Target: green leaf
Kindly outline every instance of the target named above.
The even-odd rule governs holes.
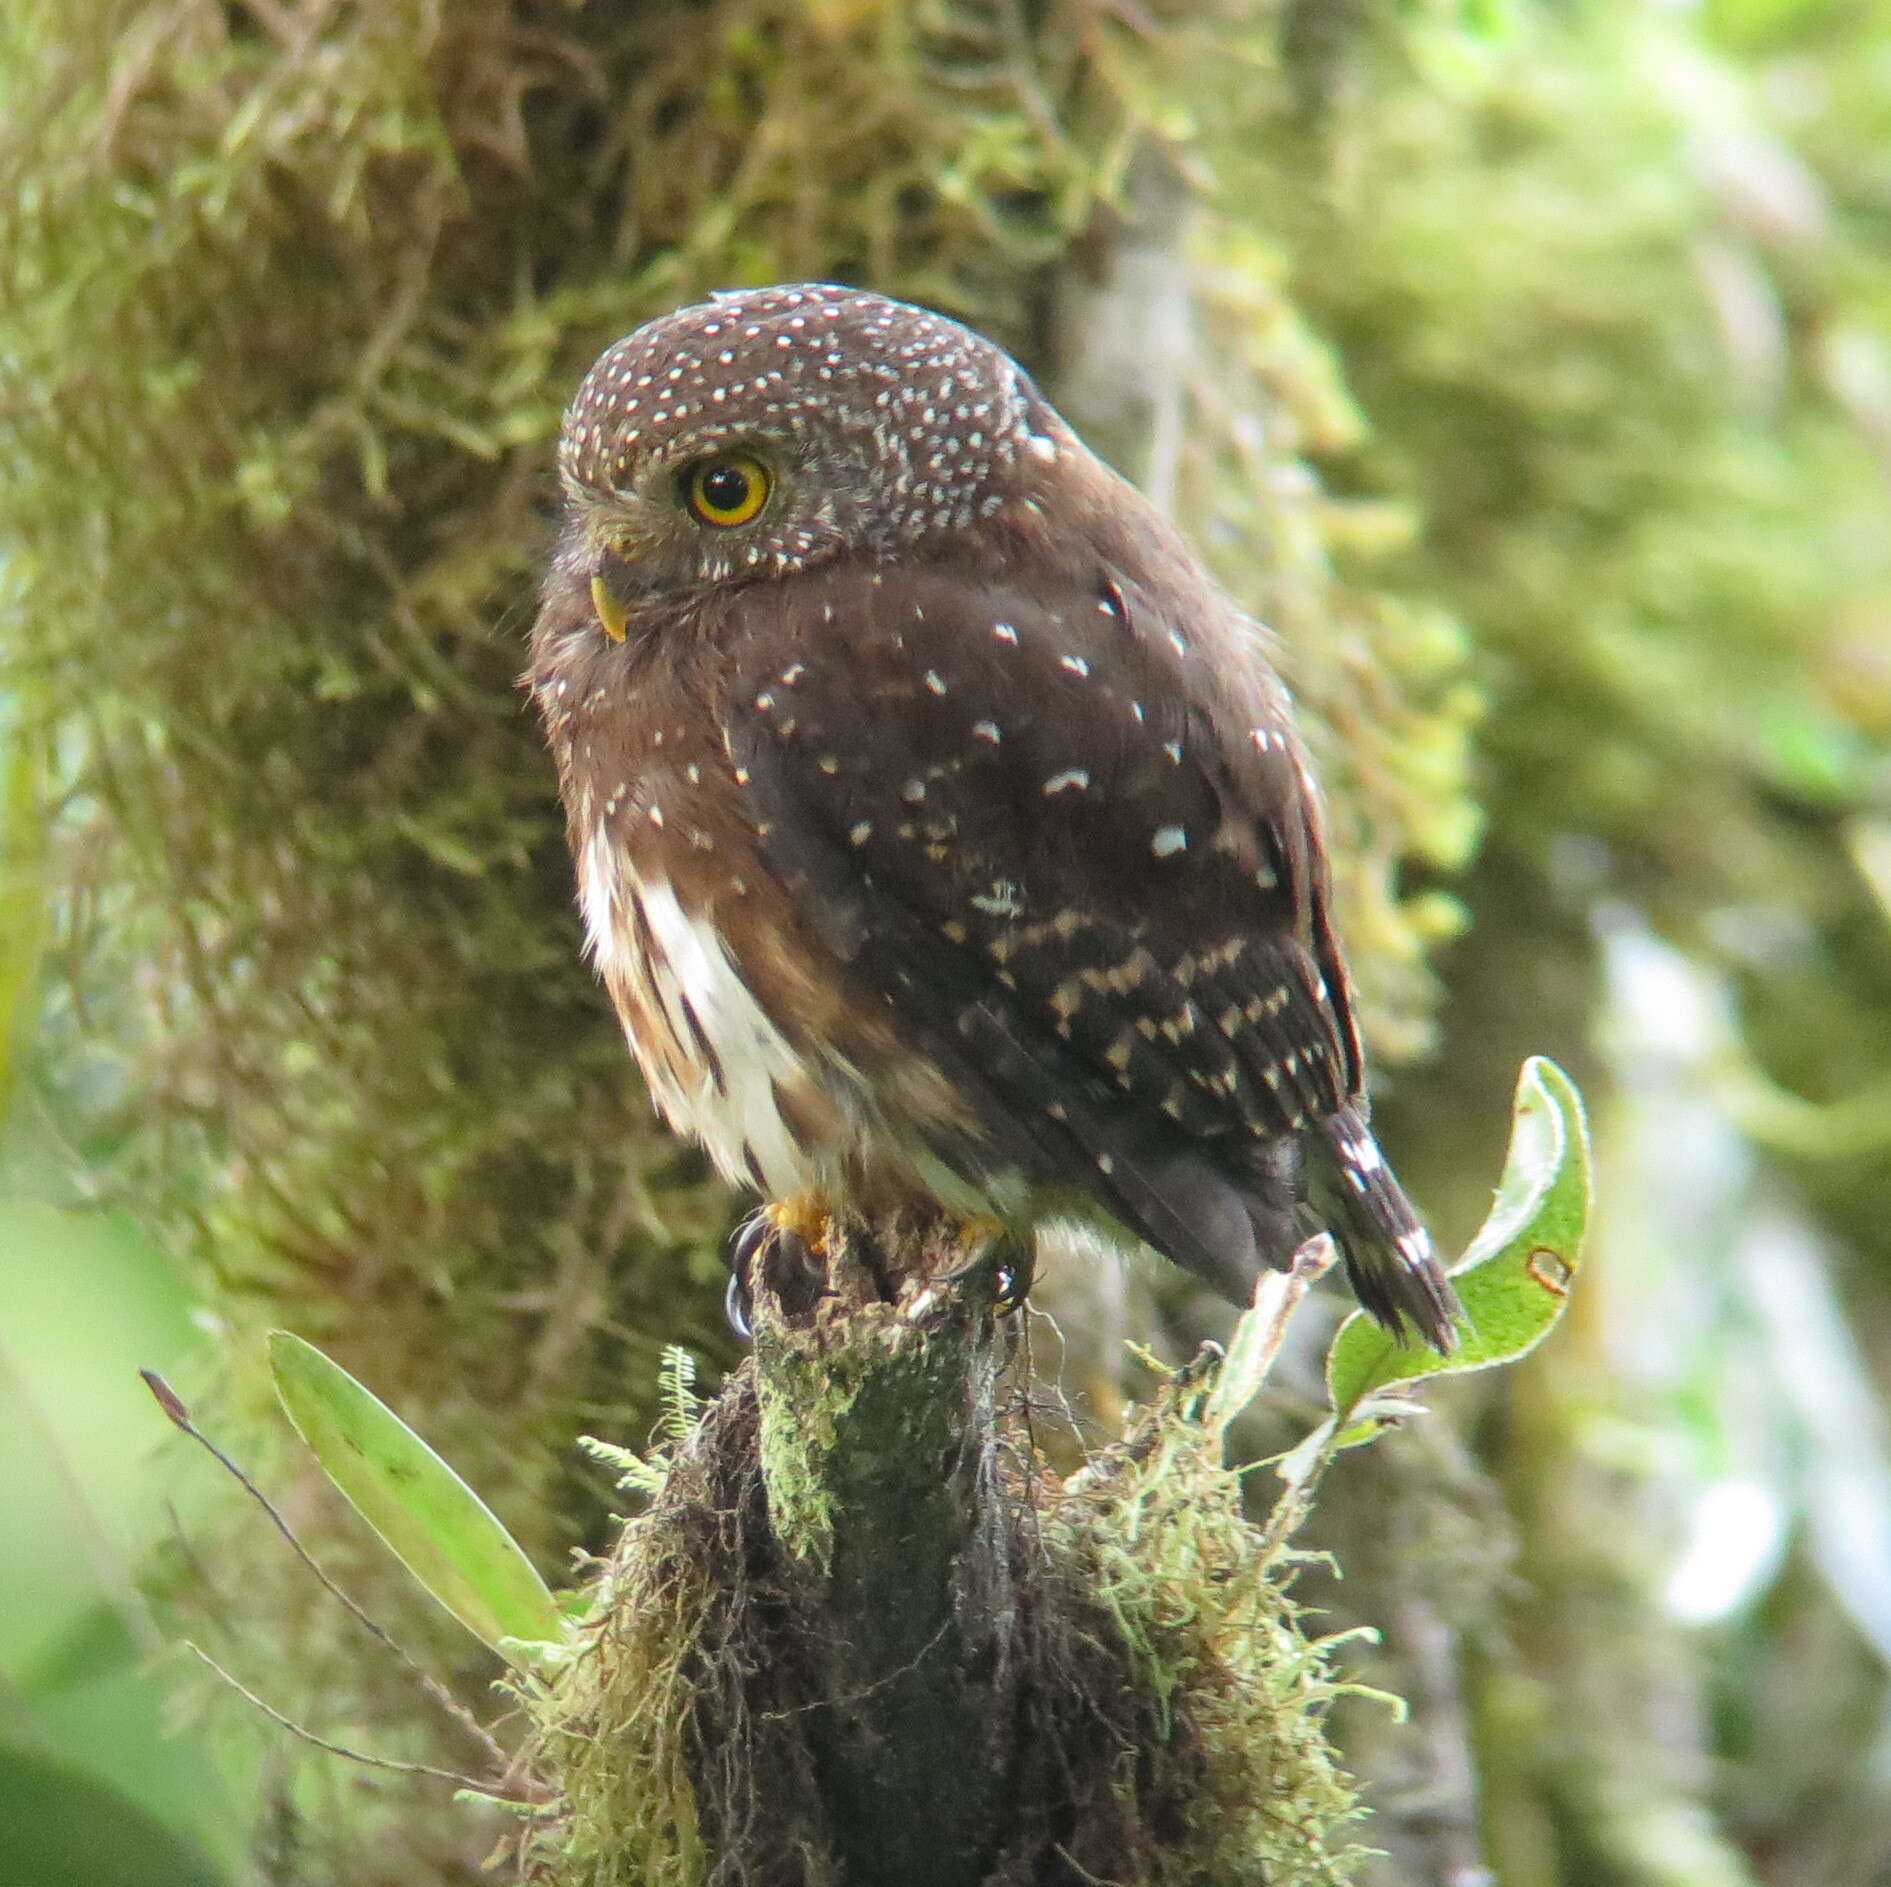
[[[434,1598],[480,1639],[517,1665],[528,1661],[516,1643],[563,1642],[567,1628],[547,1586],[500,1521],[445,1461],[375,1396],[312,1345],[283,1330],[268,1336],[274,1384],[285,1411],[329,1478]]]
[[[7,1830],[4,1851],[0,1853],[0,1879],[14,1887],[165,1887],[220,1887],[226,1877],[196,1845],[107,1781],[48,1751],[0,1741],[0,1828]]]
[[[1465,1311],[1458,1349],[1448,1357],[1415,1345],[1401,1345],[1361,1312],[1343,1323],[1327,1355],[1327,1377],[1331,1404],[1340,1427],[1369,1398],[1393,1384],[1487,1368],[1521,1357],[1541,1342],[1562,1315],[1580,1260],[1591,1200],[1590,1154],[1580,1095],[1565,1073],[1545,1057],[1527,1060],[1518,1080],[1509,1153],[1492,1212],[1451,1276]],[[1368,1440],[1376,1421],[1345,1441]]]

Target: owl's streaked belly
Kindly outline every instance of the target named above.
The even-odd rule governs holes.
[[[797,1046],[758,999],[713,923],[688,911],[667,879],[642,873],[602,826],[593,832],[578,861],[581,905],[591,948],[655,1103],[671,1127],[701,1143],[724,1178],[777,1199],[811,1189],[833,1198],[889,1188],[904,1196],[931,1195],[955,1211],[990,1211],[1015,1190],[1003,1177],[967,1178],[934,1150],[941,1140],[963,1143],[969,1120],[942,1076],[915,1056],[877,1062],[870,1080],[830,1042]],[[889,1098],[904,1105],[895,1119],[885,1113]]]

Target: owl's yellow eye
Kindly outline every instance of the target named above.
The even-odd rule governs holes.
[[[705,459],[689,467],[683,475],[683,495],[690,512],[701,522],[723,529],[747,524],[761,512],[769,498],[773,481],[766,467],[753,456],[728,453]]]

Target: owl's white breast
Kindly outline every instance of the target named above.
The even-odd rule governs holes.
[[[749,989],[714,926],[686,910],[665,878],[641,875],[603,826],[596,828],[579,857],[580,901],[591,949],[619,1012],[653,1098],[671,1127],[700,1141],[725,1177],[778,1198],[822,1183],[834,1149],[802,1146],[784,1113],[783,1097],[813,1093],[811,1071]]]

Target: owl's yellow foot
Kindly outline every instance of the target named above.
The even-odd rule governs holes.
[[[973,1214],[960,1221],[958,1229],[958,1242],[970,1254],[977,1254],[1007,1232],[1006,1221],[992,1214]]]
[[[776,1232],[796,1238],[816,1257],[826,1257],[833,1214],[825,1198],[817,1191],[809,1189],[763,1205],[760,1214]]]

